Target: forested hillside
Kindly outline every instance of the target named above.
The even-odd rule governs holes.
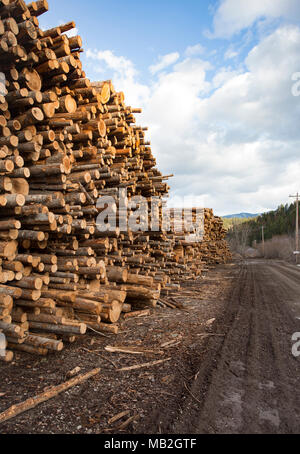
[[[248,222],[249,231],[249,245],[251,245],[254,240],[261,241],[261,227],[264,226],[265,240],[271,239],[274,235],[293,234],[295,230],[295,226],[296,206],[294,202],[293,204],[289,205],[288,204],[279,206],[277,210],[262,214],[255,219]]]
[[[262,236],[262,226],[264,226],[265,242],[276,236],[286,235],[290,236],[294,235],[295,230],[295,226],[296,204],[294,203],[290,205],[287,204],[279,206],[276,210],[265,213],[255,218],[242,223],[235,223],[228,229],[228,238],[232,246],[233,250],[241,250],[252,245],[254,241],[261,242]]]

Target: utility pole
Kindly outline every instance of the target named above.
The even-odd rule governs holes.
[[[290,195],[289,197],[296,199],[296,223],[295,238],[296,248],[295,252],[296,258],[296,264],[298,264],[299,246],[299,194],[298,191],[296,195]]]
[[[264,230],[264,226],[262,226],[262,242],[263,256],[265,259],[265,241]]]

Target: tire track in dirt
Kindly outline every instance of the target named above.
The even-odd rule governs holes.
[[[226,309],[226,317],[220,322],[230,326],[229,331],[222,343],[212,338],[211,344],[207,356],[200,366],[196,381],[192,384],[191,392],[197,399],[190,397],[186,403],[184,412],[174,425],[174,433],[215,433],[219,431],[218,420],[218,405],[219,401],[224,399],[228,390],[230,381],[233,389],[233,397],[232,408],[235,413],[240,411],[239,404],[240,406],[239,397],[237,393],[239,377],[236,371],[229,371],[229,380],[227,379],[227,388],[225,393],[222,393],[224,389],[222,378],[217,382],[215,381],[216,370],[228,370],[230,365],[229,357],[229,353],[231,346],[231,339],[236,331],[236,327],[242,324],[246,327],[250,325],[246,321],[241,320],[241,317],[248,315],[242,309],[240,302],[244,292],[244,288],[247,284],[246,278],[247,270],[245,266],[241,266],[240,272],[237,278],[238,285],[233,288],[232,294],[228,301]],[[238,422],[232,420],[225,409],[225,417],[231,429],[229,432],[235,432]],[[198,400],[202,401],[201,405],[197,404]]]
[[[211,433],[298,433],[300,420],[298,408],[300,403],[299,382],[300,362],[291,355],[291,336],[300,326],[292,312],[292,305],[298,303],[300,312],[300,297],[298,277],[293,270],[273,262],[256,261],[242,266],[240,276],[227,307],[228,311],[236,311],[223,344],[210,362],[215,364],[214,370],[209,372],[210,376],[201,368],[198,378],[191,388],[192,395],[188,400],[185,410],[174,424],[174,432]],[[206,393],[201,389],[206,386]]]
[[[279,285],[275,285],[275,291],[270,299],[268,289],[261,280],[260,283],[260,294],[263,306],[265,307],[266,319],[269,322],[265,329],[269,328],[269,342],[271,351],[273,354],[273,361],[269,361],[268,364],[271,368],[271,375],[274,385],[272,391],[274,399],[277,399],[277,409],[278,419],[278,428],[277,433],[295,433],[299,432],[299,394],[298,390],[299,384],[299,380],[296,371],[299,370],[299,362],[291,355],[291,336],[300,326],[292,315],[287,300],[282,299],[282,287],[279,280]],[[277,272],[275,267],[271,270]]]
[[[285,378],[285,372],[288,368],[286,363],[288,359],[292,360],[289,342],[285,342],[284,355],[279,346],[282,342],[283,332],[283,325],[290,326],[291,319],[282,313],[284,305],[280,304],[282,300],[274,291],[273,285],[269,286],[270,280],[270,273],[260,266],[251,266],[250,272],[254,293],[254,303],[253,318],[255,327],[252,341],[256,346],[255,350],[249,350],[247,360],[247,379],[243,403],[243,426],[240,433],[278,433],[295,432],[297,428],[294,423],[290,410],[293,406],[293,398],[290,394],[289,387]],[[270,305],[270,294],[272,297]],[[285,341],[289,340],[285,337]]]

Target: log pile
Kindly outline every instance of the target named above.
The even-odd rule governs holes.
[[[23,0],[0,0],[0,265],[0,328],[8,340],[8,349],[45,355],[50,351],[61,351],[64,342],[72,342],[89,328],[98,331],[117,333],[120,313],[156,305],[162,289],[198,267],[188,246],[172,232],[164,232],[159,224],[158,231],[132,231],[127,228],[127,217],[136,214],[135,196],[143,196],[148,202],[155,197],[160,220],[163,207],[163,197],[168,193],[167,176],[163,176],[157,169],[150,145],[145,138],[145,128],[136,125],[135,115],[142,111],[125,105],[124,93],[115,91],[111,81],[91,82],[86,76],[81,64],[82,41],[79,36],[69,37],[68,32],[76,27],[73,21],[43,32],[39,27],[38,17],[48,10],[47,0],[40,0],[26,5]],[[223,241],[221,224],[214,218],[210,222],[206,239],[202,245],[201,260],[211,263],[219,262],[226,249]],[[97,218],[107,206],[100,203],[108,197],[113,201],[109,206],[112,215],[116,214],[117,223],[113,231],[100,231]],[[152,205],[148,203],[146,213],[138,218],[141,223],[151,220]],[[179,247],[184,247],[184,261],[180,256]],[[9,353],[6,360],[13,359]],[[124,196],[120,204],[120,193]]]
[[[185,223],[185,212],[181,209],[172,209],[168,210],[168,214],[171,224],[171,233],[169,236],[175,243],[172,249],[173,252],[171,261],[168,263],[169,269],[168,274],[171,276],[173,285],[166,285],[163,293],[167,294],[169,290],[173,289],[184,280],[194,279],[201,276],[202,272],[209,266],[214,266],[221,263],[225,263],[231,260],[231,254],[229,250],[227,242],[225,241],[226,231],[223,227],[223,222],[221,218],[214,215],[212,209],[202,209],[192,208],[186,224]]]
[[[223,264],[229,262],[232,258],[231,253],[229,249],[228,244],[225,239],[227,232],[224,228],[222,218],[213,215],[213,210],[209,209],[205,209],[205,230],[203,239],[201,243],[201,250],[203,259],[207,265],[214,266],[218,264]]]
[[[10,291],[12,299],[2,310],[0,327],[9,339],[9,347],[44,354],[50,349],[61,350],[61,344],[57,337],[69,340],[85,332],[87,325],[95,329],[116,332],[117,326],[104,325],[101,321],[113,323],[119,319],[126,294],[134,299],[156,300],[159,296],[160,285],[146,279],[136,279],[134,274],[128,275],[127,269],[131,264],[135,272],[139,265],[151,258],[144,236],[127,231],[121,234],[118,229],[109,236],[96,230],[97,198],[103,196],[117,197],[119,188],[127,188],[127,204],[133,195],[160,196],[168,190],[163,176],[154,168],[155,160],[144,137],[144,129],[135,125],[134,113],[141,111],[125,106],[123,93],[116,93],[111,82],[92,83],[85,77],[80,59],[81,37],[68,38],[65,33],[76,27],[73,22],[45,31],[40,30],[37,17],[47,10],[47,1],[34,2],[27,6],[22,0],[1,2],[0,15],[3,25],[2,52],[0,58],[6,82],[1,99],[2,151],[2,181],[1,210],[3,243],[0,253],[3,258],[1,284],[6,295]],[[124,214],[124,208],[116,206],[119,222]],[[128,291],[120,290],[117,285],[128,281]]]

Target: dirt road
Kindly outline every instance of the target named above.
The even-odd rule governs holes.
[[[69,346],[60,354],[42,358],[18,353],[14,362],[9,364],[0,363],[0,412],[12,405],[34,396],[49,386],[60,384],[65,380],[68,372],[79,365],[83,373],[100,366],[100,374],[82,385],[77,386],[36,408],[0,425],[0,433],[94,433],[161,434],[176,433],[300,433],[300,357],[296,358],[292,355],[292,334],[300,331],[300,268],[280,262],[258,261],[244,263],[223,265],[211,270],[201,279],[187,282],[174,298],[184,304],[184,310],[161,308],[154,310],[148,318],[122,320],[119,336],[86,336]],[[144,355],[112,354],[105,349],[107,345],[140,347],[146,351]],[[118,370],[125,366],[137,365],[159,359],[167,360],[158,366],[124,372]],[[121,412],[126,412],[123,419],[111,425],[110,419]],[[121,427],[126,418],[131,418],[125,429]]]
[[[241,266],[225,311],[225,318],[228,325],[228,332],[222,340],[214,339],[190,389],[190,396],[186,402],[184,410],[174,423],[172,432],[182,433],[300,433],[300,358],[293,357],[291,338],[294,332],[300,331],[300,268],[278,262],[250,261]]]

